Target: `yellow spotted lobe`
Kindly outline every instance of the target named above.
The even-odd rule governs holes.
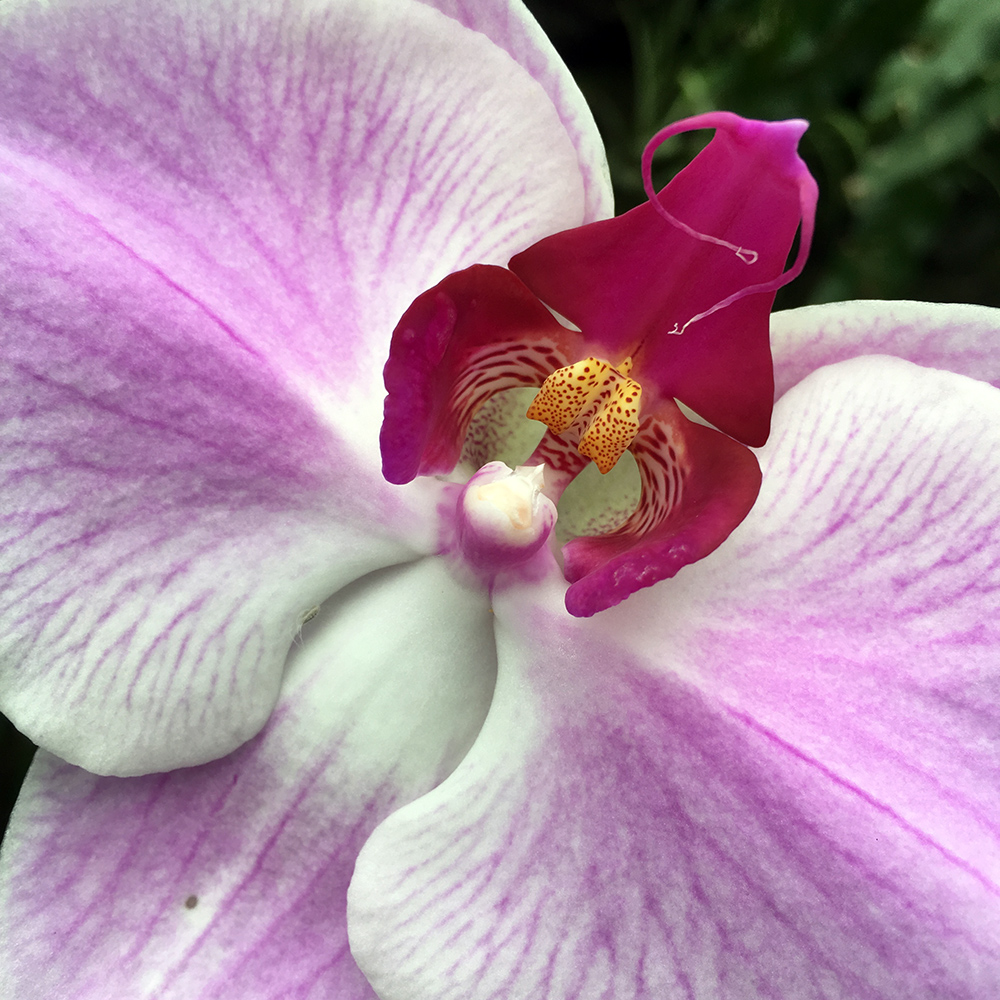
[[[613,382],[611,398],[594,416],[582,437],[578,449],[580,453],[592,459],[603,475],[610,471],[628,448],[638,431],[641,390],[639,383],[616,372],[616,377]]]
[[[526,417],[544,422],[554,434],[560,434],[570,427],[599,388],[601,378],[612,366],[594,357],[588,357],[572,365],[558,369],[548,376],[529,408]]]
[[[554,434],[561,434],[576,424],[581,433],[579,452],[594,460],[602,474],[610,471],[635,437],[638,429],[642,387],[628,376],[632,368],[632,358],[627,358],[616,366],[595,357],[588,357],[573,364],[556,370],[546,379],[527,412],[527,417],[544,422]]]

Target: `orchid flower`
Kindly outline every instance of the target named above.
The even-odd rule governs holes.
[[[795,310],[771,318],[775,407],[761,397],[760,332],[805,198],[788,126],[746,125],[766,168],[758,190],[780,192],[771,235],[743,175],[691,167],[629,221],[613,220],[600,143],[582,98],[548,43],[516,0],[50,0],[0,10],[0,298],[3,515],[0,706],[40,747],[11,822],[0,865],[0,995],[29,1000],[345,999],[994,1000],[1000,980],[1000,686],[1000,500],[1000,316],[986,308],[865,302]],[[545,373],[505,364],[511,385],[544,391],[549,376],[594,357],[613,387],[641,386],[636,468],[673,435],[690,453],[687,493],[640,481],[642,524],[617,517],[618,466],[606,502],[583,491],[590,524],[558,552],[550,506],[584,480],[580,411],[519,471],[475,467],[531,425],[508,417],[500,367],[467,367],[485,379],[476,414],[463,411],[447,353],[477,350],[474,284],[483,274],[500,345],[547,346]],[[740,372],[724,339],[742,327],[754,350],[746,400],[719,398],[694,346],[714,344],[729,387]],[[609,299],[579,255],[613,238],[611,280],[623,282],[614,329],[591,326]],[[743,125],[716,117],[708,164]],[[756,220],[752,240],[729,226],[744,208]],[[425,338],[455,332],[435,361]],[[521,552],[512,541],[519,517],[532,531]],[[665,440],[642,430],[647,401]]]
[[[774,290],[800,272],[809,250],[816,199],[816,185],[795,149],[806,122],[761,123],[721,113],[698,116],[665,128],[648,144],[643,163],[650,202],[623,216],[551,236],[514,257],[509,269],[479,265],[450,276],[412,303],[395,329],[384,374],[388,393],[381,436],[383,469],[390,482],[407,483],[419,474],[452,473],[469,437],[477,446],[484,432],[471,424],[498,392],[523,385],[540,388],[526,415],[549,426],[525,468],[546,471],[533,493],[555,500],[590,460],[606,475],[628,449],[636,459],[643,486],[633,513],[613,529],[573,539],[563,550],[569,613],[584,616],[604,609],[710,553],[744,517],[758,495],[760,470],[751,452],[722,433],[685,417],[674,396],[743,443],[761,445],[767,440],[774,391],[767,319]],[[498,537],[489,513],[486,549],[474,524],[478,506],[497,511],[495,495],[481,505],[467,502],[484,488],[478,484],[462,498],[459,533],[466,558],[482,570],[508,569],[513,553],[522,562],[545,542],[555,516],[550,502],[538,515],[537,531],[502,513],[501,523],[514,529]],[[657,197],[648,169],[657,144],[676,133],[701,126],[718,129],[708,147]],[[700,232],[671,213],[682,207],[691,220],[758,244],[760,251]],[[800,220],[803,232],[795,264],[787,273],[779,274]],[[487,410],[487,441],[503,435],[497,415]],[[563,326],[532,291],[583,328]],[[503,490],[528,477],[506,475]],[[621,358],[611,363],[590,352]],[[757,265],[748,279],[743,264]]]

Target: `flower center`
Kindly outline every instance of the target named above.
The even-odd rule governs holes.
[[[486,463],[469,481],[460,494],[457,507],[460,546],[468,563],[488,576],[526,561],[545,544],[556,521],[555,505],[543,493],[544,471],[542,466],[509,468],[503,462]]]
[[[578,452],[593,460],[602,474],[609,472],[628,448],[638,432],[640,403],[642,390],[640,384],[629,377],[632,367],[632,357],[626,358],[616,366],[593,356],[557,370],[547,377],[527,412],[526,417],[544,422],[554,434],[561,434],[572,428],[580,433]]]

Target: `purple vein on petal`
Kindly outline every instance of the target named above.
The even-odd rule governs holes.
[[[501,715],[476,755],[431,797],[388,820],[361,856],[356,899],[371,907],[382,940],[391,924],[391,944],[374,949],[356,922],[358,953],[377,988],[402,997],[407,989],[434,999],[502,1000],[510,995],[659,997],[669,981],[680,997],[713,988],[723,996],[788,997],[785,975],[799,987],[796,996],[890,997],[889,980],[905,971],[894,957],[914,933],[940,942],[919,965],[960,988],[962,963],[975,956],[990,965],[989,929],[972,920],[980,889],[995,899],[998,887],[979,869],[906,820],[895,806],[852,783],[742,712],[712,704],[674,679],[631,678],[618,670],[575,710],[557,696],[546,702],[541,714],[561,721],[526,753],[510,744],[511,716]],[[610,662],[580,646],[551,685],[582,684]],[[922,854],[932,854],[912,879],[906,867]],[[538,672],[541,687],[556,667],[551,659]],[[772,950],[759,945],[764,932],[775,941]],[[953,960],[946,958],[952,944],[962,953]],[[627,928],[637,921],[636,942]]]
[[[956,855],[916,826],[906,820],[892,808],[860,787],[838,775],[820,761],[779,737],[776,733],[759,723],[746,713],[727,708],[727,713],[784,751],[794,756],[823,775],[827,779],[856,796],[880,812],[931,850],[935,851],[948,861],[974,878],[992,894],[1000,897],[1000,887],[975,867]]]
[[[262,834],[255,859],[238,882],[234,884],[219,905],[218,918],[224,922],[248,888],[260,875],[266,865],[269,855],[273,853],[284,832],[295,823],[299,811],[327,770],[342,750],[342,740],[331,747],[328,752],[315,760],[305,774],[296,784],[295,793],[289,803],[278,810],[280,816],[271,829]],[[210,927],[190,942],[183,955],[171,968],[169,976],[162,981],[161,988],[166,989],[183,974],[193,959],[208,944]],[[282,912],[274,915],[258,934],[259,939],[267,939],[274,926],[281,923],[284,916]],[[304,882],[299,894],[300,898],[306,896],[321,879],[326,868],[320,867],[311,881]],[[244,947],[244,957],[229,969],[231,973],[242,966],[252,950],[248,941]],[[355,820],[356,830],[371,825],[369,818],[363,814]],[[286,904],[286,910],[294,908],[294,900]],[[332,866],[337,858],[327,860],[327,867]],[[353,842],[353,837],[347,836],[348,842]]]
[[[225,759],[161,776],[122,779],[98,778],[42,755],[18,817],[0,886],[5,892],[4,929],[34,957],[0,969],[21,977],[34,961],[40,976],[61,976],[81,999],[105,995],[183,997],[195,990],[207,1000],[307,998],[313,988],[350,1000],[375,1000],[348,952],[342,907],[355,856],[373,827],[390,811],[445,778],[469,745],[486,709],[493,678],[483,668],[491,649],[492,623],[485,594],[467,593],[436,560],[424,560],[361,580],[317,616],[303,645],[295,647],[281,702],[262,733]],[[374,650],[391,620],[397,640],[396,654],[383,661]],[[369,739],[389,713],[396,721],[383,741]],[[437,602],[414,600],[414,594],[437,594]],[[423,671],[408,661],[419,655]]]
[[[237,779],[235,775],[231,783],[223,786],[218,795],[208,808],[205,825],[193,839],[180,864],[177,875],[181,878],[192,868],[202,847],[211,833],[212,821],[219,816],[232,795],[237,785]],[[173,890],[165,890],[160,899],[160,906],[152,909],[146,923],[136,928],[133,946],[121,957],[124,964],[137,958],[141,952],[145,942],[151,938],[157,922],[161,919],[160,913],[166,909],[174,894]],[[283,710],[279,709],[272,715],[272,720],[281,715]]]

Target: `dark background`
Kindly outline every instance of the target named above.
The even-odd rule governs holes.
[[[763,119],[802,117],[812,122],[800,148],[819,183],[821,195],[812,255],[803,276],[779,293],[778,307],[855,298],[906,298],[1000,305],[1000,0],[622,0],[529,0],[528,4],[575,75],[595,115],[607,147],[619,213],[643,200],[638,165],[645,142],[664,124],[696,113],[724,109]],[[0,830],[5,822],[32,752],[32,746],[0,716]],[[657,185],[662,184],[698,150],[698,134],[674,139],[657,158]]]

